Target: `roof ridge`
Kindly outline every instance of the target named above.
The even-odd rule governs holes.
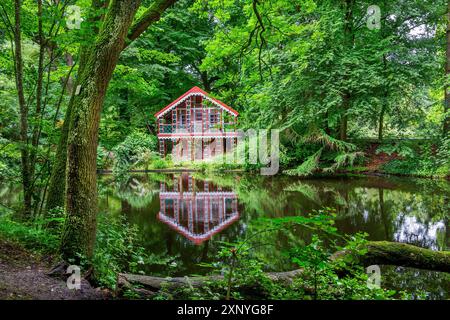
[[[171,108],[190,94],[196,92],[200,93],[204,95],[237,116],[240,114],[234,109],[229,106],[220,100],[213,97],[207,92],[197,86],[193,86],[193,87],[180,96],[176,99],[174,100],[165,107],[153,115],[158,118],[160,114],[164,113],[167,110]]]

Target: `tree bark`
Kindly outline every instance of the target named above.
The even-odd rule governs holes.
[[[25,100],[23,82],[23,65],[21,39],[21,0],[15,0],[15,14],[14,37],[14,48],[15,46],[14,55],[15,67],[16,85],[18,97],[20,114],[20,130],[21,154],[22,176],[22,180],[24,199],[24,208],[23,212],[25,217],[30,218],[32,207],[32,192],[31,188],[32,182],[30,163],[30,158],[28,146],[28,108]]]
[[[345,93],[343,99],[341,114],[340,124],[339,135],[339,139],[345,141],[347,140],[348,120],[348,116],[347,114],[349,107],[350,99],[350,95],[347,93]]]
[[[332,256],[332,260],[336,261],[340,259],[354,258],[361,264],[365,266],[374,265],[391,265],[436,271],[443,272],[450,272],[450,252],[446,251],[435,251],[428,249],[422,248],[409,244],[385,241],[371,241],[367,243],[367,254],[360,256],[355,256],[351,253],[346,251],[341,251],[336,253]]]
[[[447,27],[446,34],[447,44],[446,49],[445,82],[445,97],[444,110],[445,118],[444,116],[443,135],[444,137],[448,137],[450,130],[450,92],[448,83],[450,79],[450,0],[449,0],[447,6]]]
[[[42,100],[43,88],[44,66],[44,56],[45,52],[43,28],[43,23],[42,0],[37,0],[38,12],[38,37],[39,47],[38,70],[37,75],[36,98],[36,104],[33,129],[31,141],[30,160],[29,159],[30,167],[30,178],[32,181],[36,181],[35,175],[38,150],[40,137],[40,133],[42,128],[42,119],[43,115]],[[35,213],[36,215],[39,202],[39,196],[35,196]],[[34,182],[31,186],[32,194],[34,194],[35,186],[34,188]]]
[[[67,143],[69,131],[69,127],[74,100],[74,96],[86,63],[91,48],[86,44],[81,46],[79,51],[78,76],[72,87],[71,96],[66,111],[60,137],[58,144],[50,178],[48,190],[48,195],[46,203],[46,212],[57,207],[64,207],[66,184]],[[97,12],[103,12],[99,9],[106,9],[109,3],[109,0],[92,0],[91,9],[93,11],[93,15],[89,18],[89,22],[93,24],[97,23],[103,19],[104,17],[103,13],[99,14]],[[92,43],[100,30],[96,27],[94,30],[94,37],[90,42],[86,38],[84,43]]]
[[[344,23],[344,45],[347,50],[352,50],[354,45],[353,14],[353,8],[355,4],[355,0],[345,0],[344,8],[345,12]],[[342,95],[342,102],[340,122],[339,129],[339,139],[344,141],[347,140],[348,122],[348,111],[350,107],[351,101],[351,95],[350,88],[345,88]],[[346,75],[344,78],[346,81],[345,86],[349,80]]]
[[[61,253],[65,259],[78,261],[80,255],[89,259],[93,253],[96,229],[97,197],[96,161],[98,139],[98,133],[101,110],[108,85],[124,45],[127,34],[140,3],[140,0],[112,0],[101,29],[87,59],[79,82],[80,90],[79,94],[74,97],[71,111],[67,144],[66,193],[65,209],[66,213],[66,221],[62,238]]]
[[[383,98],[382,106],[379,117],[378,138],[380,142],[383,140],[384,124],[384,116],[386,111],[388,107],[388,95],[387,80],[385,80],[386,82],[384,87],[384,91]],[[386,54],[383,54],[383,63],[385,78],[387,77],[387,59]]]
[[[48,190],[48,195],[46,203],[46,211],[59,207],[64,207],[66,173],[67,151],[67,143],[71,113],[73,105],[74,96],[72,95],[65,114],[59,142],[57,147],[55,159],[52,168]]]
[[[65,116],[64,124],[62,128],[60,140],[57,148],[55,160],[53,167],[49,185],[48,196],[46,206],[47,211],[53,208],[64,206],[65,192],[66,169],[67,159],[67,145],[69,130],[69,126],[72,108],[74,101],[72,97],[69,103]],[[177,1],[175,0],[155,0],[144,15],[133,24],[128,33],[126,41],[121,49],[121,51],[127,47],[131,42],[139,37],[151,23],[158,21],[163,11]],[[80,52],[78,78],[79,79],[84,70],[85,63],[90,53],[91,47],[81,47]],[[109,1],[103,0],[93,0],[92,5],[93,11],[102,8],[106,8]],[[91,21],[100,21],[104,19],[103,15],[95,15]],[[78,80],[74,87],[74,92],[78,84]],[[100,32],[97,28],[95,32]]]
[[[119,294],[125,289],[133,289],[133,284],[144,289],[145,290],[136,290],[140,293],[146,296],[151,296],[156,294],[163,286],[168,289],[173,290],[184,287],[192,286],[192,287],[196,288],[204,286],[207,282],[224,280],[224,277],[220,275],[188,277],[181,277],[167,278],[133,274],[132,274],[118,273],[117,290]],[[273,272],[265,274],[273,281],[276,282],[291,283],[293,279],[303,273],[303,268],[291,271],[283,272]],[[250,286],[244,287],[241,290],[249,291],[250,290],[256,294],[261,295],[260,285],[256,283]]]

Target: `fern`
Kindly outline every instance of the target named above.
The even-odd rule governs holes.
[[[362,157],[364,156],[364,152],[356,151],[354,152],[347,153],[343,152],[339,153],[338,154],[334,159],[334,164],[331,166],[323,169],[324,172],[334,172],[338,169],[344,166],[352,166],[357,158]]]
[[[354,151],[357,147],[353,144],[334,138],[326,133],[324,130],[320,129],[314,128],[305,136],[304,136],[302,140],[307,143],[311,143],[320,144],[330,150],[335,151],[346,151],[344,152]]]
[[[315,153],[309,157],[301,165],[294,169],[288,170],[285,171],[286,174],[290,175],[307,176],[319,169],[319,163],[320,157],[324,148],[322,147]]]
[[[305,143],[320,144],[321,148],[316,152],[310,156],[300,165],[295,169],[283,171],[288,175],[307,176],[312,174],[320,169],[326,173],[334,172],[341,167],[348,165],[352,165],[357,158],[363,156],[363,152],[356,151],[356,145],[337,139],[327,134],[324,130],[316,128],[312,128],[307,135],[303,136],[301,140]],[[333,155],[332,160],[333,164],[322,169],[320,167],[321,158],[326,150],[331,151],[332,154],[337,152],[337,155]]]

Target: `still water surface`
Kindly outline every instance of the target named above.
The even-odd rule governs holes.
[[[124,215],[128,221],[138,225],[149,251],[158,255],[171,255],[175,259],[166,265],[148,266],[148,272],[164,275],[202,274],[208,271],[197,264],[215,261],[221,241],[232,242],[246,238],[253,234],[260,218],[270,218],[303,215],[326,207],[335,209],[337,214],[336,227],[341,233],[350,234],[366,231],[370,240],[388,240],[408,243],[436,250],[449,250],[450,182],[396,177],[346,177],[330,179],[315,179],[307,180],[281,176],[265,177],[242,174],[231,174],[216,176],[206,176],[196,173],[183,172],[170,174],[142,174],[130,176],[125,184],[116,185],[112,176],[107,175],[100,177],[100,210],[109,214]],[[311,232],[302,228],[293,230],[287,234],[282,232],[263,234],[255,240],[261,244],[254,247],[254,254],[264,261],[267,270],[281,271],[294,268],[285,255],[286,249],[306,243],[311,239]],[[424,289],[436,297],[449,297],[449,277],[439,273],[400,268],[382,267],[384,286],[398,289],[411,287]]]
[[[366,232],[370,240],[388,240],[408,243],[436,250],[450,250],[449,214],[450,210],[450,181],[391,177],[344,177],[329,179],[301,179],[283,176],[267,177],[244,174],[234,174],[207,176],[197,173],[180,172],[169,174],[154,173],[130,175],[125,182],[117,183],[112,175],[101,175],[99,179],[100,214],[122,216],[130,223],[136,224],[145,242],[146,250],[158,257],[171,257],[168,261],[146,266],[146,272],[163,276],[172,275],[203,274],[208,271],[198,263],[218,261],[217,254],[222,241],[231,242],[247,238],[255,233],[261,218],[270,218],[305,215],[326,207],[336,210],[336,228],[343,234]],[[304,228],[298,228],[285,232],[264,233],[253,238],[254,246],[252,253],[262,260],[267,271],[290,270],[297,267],[291,264],[285,253],[292,247],[307,244],[311,238],[311,231]],[[437,272],[382,266],[382,286],[395,289],[420,289],[426,291],[433,298],[450,298],[450,275]],[[0,199],[3,204],[12,205],[20,201],[16,183],[0,187]]]

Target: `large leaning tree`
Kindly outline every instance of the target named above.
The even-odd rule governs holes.
[[[90,41],[83,42],[80,46],[78,64],[78,75],[66,113],[49,187],[49,196],[47,202],[47,209],[65,205],[66,219],[62,237],[61,248],[62,257],[66,260],[76,261],[81,257],[91,258],[93,253],[96,231],[97,199],[96,160],[99,125],[102,107],[107,89],[121,52],[134,40],[138,38],[151,24],[159,20],[162,13],[177,0],[155,0],[148,5],[143,13],[137,16],[138,9],[143,9],[145,1],[137,0],[92,0],[92,10],[95,14],[91,15],[86,23],[90,23],[94,26],[91,31],[95,34]]]

